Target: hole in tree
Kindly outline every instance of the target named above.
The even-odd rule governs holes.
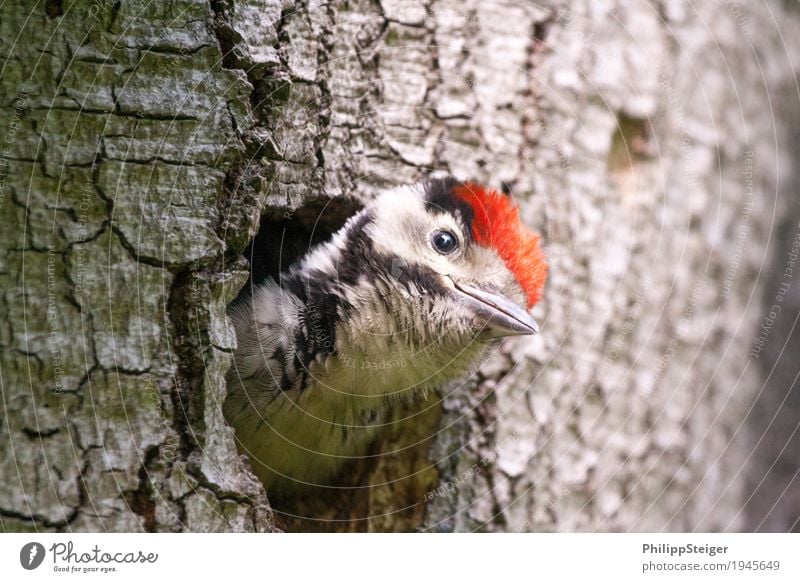
[[[315,201],[292,211],[277,209],[266,212],[261,219],[259,229],[254,238],[243,253],[250,263],[250,278],[240,294],[241,298],[251,294],[253,288],[261,284],[269,278],[277,280],[280,274],[288,269],[317,245],[330,239],[334,233],[340,229],[349,218],[360,210],[361,206],[352,199],[343,197]]]

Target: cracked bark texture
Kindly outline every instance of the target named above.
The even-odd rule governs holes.
[[[2,414],[0,418],[0,520],[3,530],[174,531],[267,531],[275,528],[346,531],[448,531],[735,530],[750,527],[744,515],[748,409],[760,391],[759,372],[749,353],[761,317],[759,300],[773,216],[783,210],[776,189],[788,177],[783,120],[798,98],[791,78],[799,18],[780,4],[633,0],[568,2],[236,0],[64,2],[10,2],[0,7],[0,131],[4,132],[0,244]],[[304,501],[291,518],[271,510],[265,493],[239,456],[221,414],[225,373],[235,341],[223,311],[248,278],[241,254],[261,226],[274,244],[265,250],[280,259],[281,249],[331,231],[362,203],[384,188],[442,172],[512,189],[526,222],[543,233],[552,268],[546,294],[536,313],[544,333],[504,343],[474,378],[401,410],[375,447],[376,461],[353,469],[356,493]]]
[[[3,530],[140,531],[246,531],[271,529],[271,513],[261,485],[243,469],[220,409],[232,341],[223,310],[230,298],[225,282],[238,274],[222,267],[226,245],[221,209],[226,205],[225,180],[245,151],[239,129],[247,125],[251,87],[242,71],[225,69],[208,3],[95,2],[4,3],[0,10],[2,107],[0,119],[4,140],[0,243],[2,379],[0,522]]]

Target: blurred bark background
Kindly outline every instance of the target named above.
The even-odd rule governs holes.
[[[458,531],[798,530],[798,496],[796,324],[800,289],[794,245],[800,231],[795,169],[799,128],[796,80],[800,16],[794,4],[625,0],[514,2],[468,0],[242,1],[47,0],[0,5],[0,311],[0,474],[0,522],[3,531],[267,531],[271,530]],[[245,249],[255,249],[265,272],[276,272],[383,188],[446,172],[513,191],[526,222],[542,232],[552,265],[546,296],[535,312],[543,334],[505,342],[474,378],[396,413],[396,422],[375,446],[376,461],[351,468],[355,490],[276,511],[240,456],[220,412],[234,341],[224,310],[248,278]]]

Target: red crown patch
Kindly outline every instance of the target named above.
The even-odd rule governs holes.
[[[506,196],[492,189],[487,189],[475,183],[469,182],[454,188],[456,196],[470,205],[474,213],[473,234],[477,243],[494,249],[515,277],[526,294],[529,308],[539,301],[546,278],[548,267],[544,254],[540,246],[540,237],[521,222],[517,205]]]

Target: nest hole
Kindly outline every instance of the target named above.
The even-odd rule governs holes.
[[[254,287],[259,285],[269,278],[278,280],[279,276],[316,246],[328,240],[344,225],[347,220],[362,208],[361,204],[352,198],[339,197],[315,200],[294,210],[276,208],[268,209],[262,215],[258,231],[243,253],[250,265],[250,277],[239,297],[249,295]]]

